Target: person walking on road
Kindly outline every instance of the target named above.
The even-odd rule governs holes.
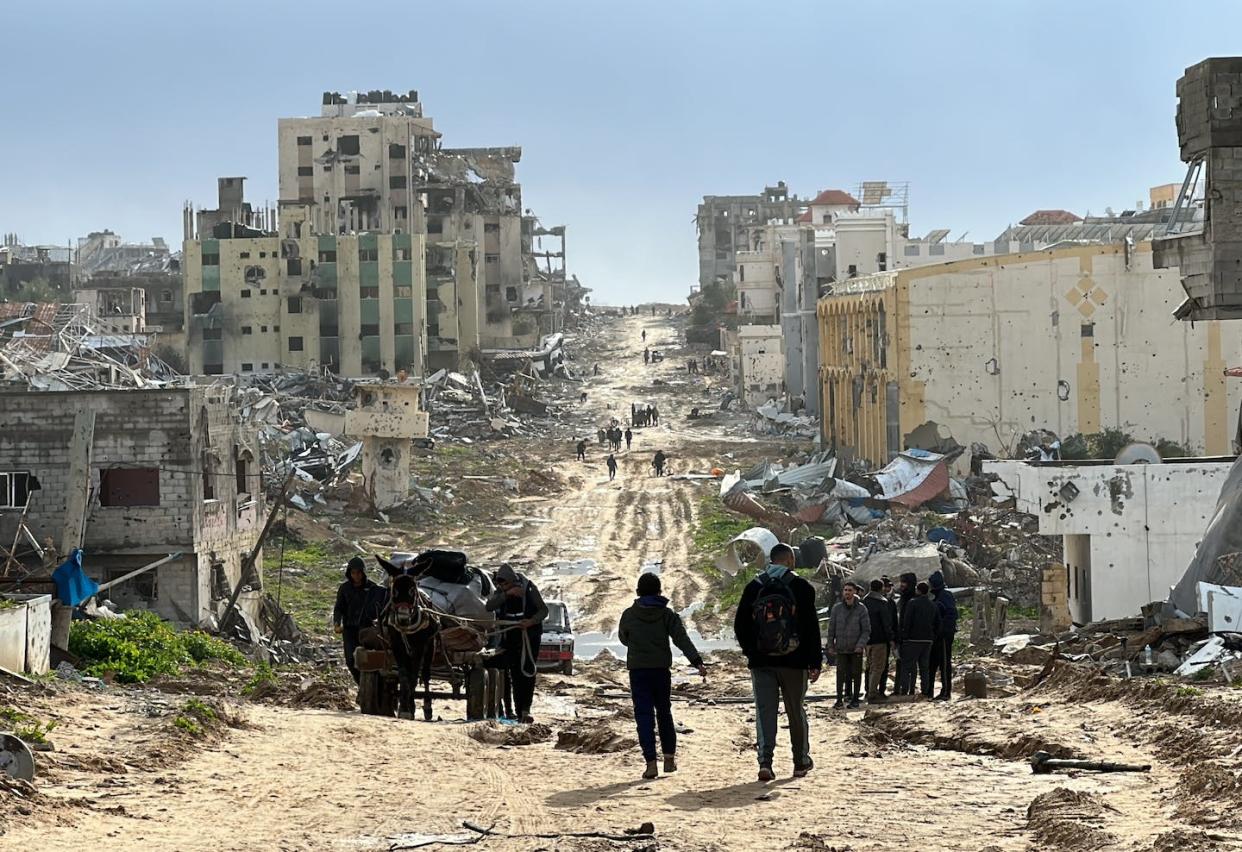
[[[627,427],[624,433],[624,437],[627,451],[630,450],[632,442],[633,437],[633,433],[631,428]]]
[[[334,631],[342,637],[346,666],[356,683],[360,683],[360,673],[356,666],[354,653],[359,644],[359,633],[362,628],[368,626],[378,617],[383,589],[367,577],[364,560],[356,555],[348,561],[345,572],[345,579],[338,588],[333,610]]]
[[[649,347],[645,347],[644,352],[644,364],[650,364],[650,360],[651,356]],[[645,337],[645,331],[644,334]]]
[[[822,645],[813,587],[793,571],[795,560],[792,548],[782,542],[771,549],[768,566],[745,587],[734,620],[735,636],[748,662],[756,706],[757,757],[759,766],[758,779],[762,782],[774,780],[772,765],[778,726],[778,706],[782,698],[789,725],[795,777],[804,777],[813,767],[805,702],[808,684],[819,679],[822,663]]]
[[[617,463],[614,455],[610,453],[607,458],[606,462],[609,475],[609,481],[614,480],[617,472]]]
[[[641,333],[641,338],[643,342],[645,342],[647,338],[647,334],[645,328],[644,328]]]
[[[932,645],[940,630],[940,616],[936,604],[929,596],[927,583],[919,582],[915,588],[915,595],[907,601],[902,611],[899,629],[900,638],[901,678],[900,693],[908,695],[914,695],[916,674],[919,678],[922,694],[928,698],[932,697],[933,686],[930,670],[930,657]]]
[[[585,452],[587,444],[585,440],[580,439],[576,446],[576,452],[577,460],[581,461],[585,461]]]
[[[869,592],[862,601],[867,610],[870,626],[870,632],[866,650],[866,698],[869,704],[884,701],[884,685],[887,678],[890,647],[896,637],[896,605],[884,596],[882,579],[871,580]]]
[[[936,700],[950,700],[952,691],[952,651],[957,627],[958,613],[954,595],[946,588],[943,573],[938,570],[930,575],[928,584],[940,616],[940,629],[931,650],[930,660],[931,672],[931,680],[933,685],[938,671],[941,677],[941,687]]]
[[[859,705],[858,684],[856,676],[861,670],[862,657],[869,640],[870,624],[867,607],[858,599],[858,587],[853,581],[847,581],[842,588],[842,600],[832,607],[829,621],[827,654],[836,658],[836,680],[837,698],[834,708],[841,709],[847,699],[849,709],[857,709]]]
[[[649,572],[641,575],[637,583],[637,600],[620,616],[618,638],[627,649],[627,666],[638,736],[646,766],[642,778],[653,779],[658,775],[656,743],[657,728],[665,775],[677,770],[675,758],[677,739],[671,706],[671,678],[672,656],[669,645],[670,641],[678,647],[702,677],[706,679],[706,670],[701,656],[689,638],[679,615],[668,606],[669,600],[661,595],[661,582],[658,576]]]
[[[664,475],[664,469],[667,459],[667,457],[663,451],[659,450],[655,454],[653,458],[652,464],[655,470],[656,477],[660,477]]]

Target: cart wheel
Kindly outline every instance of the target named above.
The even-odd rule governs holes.
[[[468,720],[479,720],[486,718],[485,698],[486,675],[481,667],[472,667],[465,674],[466,715]]]
[[[383,715],[381,692],[384,688],[383,677],[378,671],[360,671],[360,679],[358,695],[358,702],[361,713],[367,715]]]

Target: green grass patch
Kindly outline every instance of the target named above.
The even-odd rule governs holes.
[[[724,584],[717,596],[715,608],[719,613],[734,608],[739,602],[744,589],[762,566],[758,565],[751,569],[745,569],[733,578],[724,578],[714,563],[730,541],[738,535],[753,526],[750,520],[733,514],[726,510],[715,494],[707,494],[700,497],[698,514],[692,530],[692,557],[696,569],[717,582]]]
[[[328,635],[331,631],[330,618],[337,588],[344,578],[344,565],[354,553],[353,549],[343,542],[325,541],[286,546],[284,553],[284,573],[280,573],[281,555],[279,544],[270,545],[264,549],[264,578],[269,592],[278,598],[281,605],[293,618],[302,630],[315,635]]]
[[[1007,610],[1007,617],[1018,619],[1038,621],[1040,618],[1040,612],[1038,606],[1023,607],[1010,604]]]
[[[231,645],[199,631],[178,631],[152,612],[132,612],[126,618],[72,622],[68,649],[81,659],[80,668],[94,677],[113,672],[117,681],[124,683],[140,683],[161,675],[173,675],[184,669],[210,661],[220,661],[236,666],[246,665],[246,658]]]
[[[1203,691],[1195,686],[1178,686],[1175,692],[1177,697],[1194,697],[1203,695]]]
[[[220,726],[222,721],[214,708],[200,699],[192,698],[184,703],[173,720],[173,726],[179,730],[195,738],[201,738],[212,729]]]
[[[0,707],[0,727],[10,729],[15,736],[27,743],[43,744],[47,742],[47,735],[56,727],[57,723],[53,721],[43,722],[25,712],[9,707]]]
[[[255,673],[253,676],[242,689],[242,694],[247,696],[251,695],[261,688],[267,685],[274,685],[279,681],[271,665],[265,661],[256,664]]]
[[[0,598],[0,610],[13,609],[17,608],[19,604],[15,601],[7,598]]]

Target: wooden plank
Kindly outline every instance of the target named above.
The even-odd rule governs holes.
[[[91,488],[91,458],[96,416],[94,410],[80,410],[75,413],[69,448],[70,471],[65,513],[60,542],[60,552],[67,557],[75,548],[82,547]]]

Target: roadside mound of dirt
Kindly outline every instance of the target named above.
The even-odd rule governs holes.
[[[623,735],[613,730],[606,721],[600,721],[576,723],[558,732],[555,749],[584,754],[594,754],[613,753],[630,750],[636,746],[637,742],[634,738]]]
[[[1238,809],[1242,806],[1242,779],[1235,770],[1215,761],[1205,761],[1193,765],[1183,770],[1176,791],[1178,802],[1175,815],[1189,823],[1198,825],[1233,826],[1239,823]]]
[[[295,708],[309,708],[349,712],[356,709],[355,695],[356,687],[348,677],[335,672],[329,675],[315,670],[308,674],[298,671],[275,670],[271,676],[258,680],[250,690],[248,696],[251,700],[271,705]]]
[[[1142,850],[1142,852],[1215,852],[1223,848],[1221,835],[1213,835],[1200,831],[1193,831],[1181,829],[1173,829],[1154,838],[1151,845]]]
[[[1015,760],[1028,759],[1037,751],[1045,751],[1055,758],[1070,758],[1078,756],[1076,749],[1037,732],[1015,734],[1011,727],[1001,725],[989,726],[983,716],[985,704],[971,704],[974,713],[954,713],[950,724],[942,724],[919,713],[923,706],[916,703],[892,708],[868,709],[863,716],[863,724],[880,735],[879,741],[905,743],[943,750]]]
[[[1066,850],[1083,850],[1103,848],[1116,842],[1115,836],[1102,828],[1106,813],[1116,811],[1095,794],[1060,787],[1035,797],[1027,808],[1027,828],[1040,843],[1040,848],[1054,848]]]
[[[542,743],[551,740],[553,732],[549,726],[537,723],[528,725],[506,725],[492,721],[472,725],[466,733],[469,737],[481,743],[500,746],[521,746]]]

